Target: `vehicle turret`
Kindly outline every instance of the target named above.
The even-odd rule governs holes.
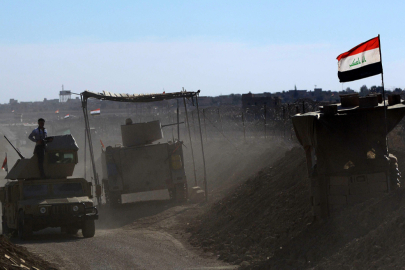
[[[122,142],[124,147],[131,146],[136,146],[150,144],[154,142],[163,138],[162,127],[160,121],[158,120],[142,123],[132,123],[132,119],[128,118],[125,125],[121,125]]]
[[[77,151],[79,149],[73,136],[69,134],[69,135],[54,136],[52,142],[47,143],[44,164],[44,170],[47,178],[57,179],[66,178],[73,175],[74,168],[78,161]],[[5,179],[16,180],[41,179],[38,165],[38,159],[36,155],[34,155],[30,158],[24,158],[18,159],[7,175]]]

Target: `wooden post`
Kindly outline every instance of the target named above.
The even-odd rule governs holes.
[[[194,132],[194,136],[197,137],[196,132],[195,126],[194,115],[194,111],[191,112],[192,116],[193,128]]]
[[[202,110],[203,114],[204,126],[205,133],[206,141],[208,141],[207,136],[206,120],[205,117],[205,109]]]
[[[193,170],[195,182],[195,186],[197,186],[197,180],[196,175],[195,162],[193,148],[192,143],[192,139],[190,129],[188,116],[186,103],[185,98],[186,97],[183,97],[184,109],[185,107],[186,120],[188,131],[190,143],[191,152],[192,156],[193,166]]]
[[[86,148],[87,142],[86,129],[84,130],[85,132],[85,138],[84,153],[84,180],[85,178],[87,182],[86,175],[87,171],[86,156],[86,150],[87,146]]]
[[[202,153],[203,164],[204,172],[204,182],[205,196],[207,202],[208,200],[208,189],[206,173],[206,167],[204,149],[203,140],[202,136],[201,123],[200,119],[198,102],[198,98],[196,95],[196,104],[198,117],[199,129],[200,133],[200,137]]]

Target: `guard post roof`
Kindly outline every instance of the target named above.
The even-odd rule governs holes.
[[[93,98],[101,100],[105,100],[123,102],[151,102],[167,100],[181,98],[185,97],[186,98],[190,98],[195,96],[199,94],[200,90],[193,92],[184,91],[178,92],[167,93],[145,94],[139,94],[113,93],[106,91],[102,91],[102,93],[91,92],[86,90],[80,94],[84,99]]]

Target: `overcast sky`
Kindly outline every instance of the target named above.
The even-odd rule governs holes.
[[[106,90],[120,93],[151,93],[180,91],[182,86],[189,90],[201,90],[201,95],[214,95],[251,92],[256,93],[289,90],[294,88],[312,90],[315,85],[326,90],[338,90],[348,87],[358,90],[363,83],[368,86],[381,84],[381,75],[341,85],[337,77],[337,56],[358,44],[380,34],[381,40],[385,85],[388,90],[397,87],[404,88],[405,45],[405,1],[197,1],[100,1],[0,1],[0,103],[7,103],[11,97],[23,101],[34,101],[57,98],[62,85],[73,92]]]

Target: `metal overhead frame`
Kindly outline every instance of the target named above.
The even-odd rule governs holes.
[[[101,204],[101,188],[95,164],[93,147],[91,137],[90,127],[88,115],[87,102],[89,98],[112,101],[123,102],[153,102],[166,100],[183,98],[184,102],[186,98],[196,99],[196,106],[198,115],[198,119],[201,145],[204,171],[204,185],[206,200],[208,199],[208,194],[206,173],[206,169],[203,140],[198,103],[198,98],[200,91],[194,92],[189,92],[185,91],[169,93],[147,94],[148,95],[142,94],[117,94],[106,91],[99,93],[91,92],[86,90],[80,94],[85,124],[86,136],[89,148],[94,179],[96,187],[96,196],[98,204]],[[179,116],[178,101],[177,104],[177,124],[179,127]],[[187,113],[187,109],[185,105],[186,114]],[[178,131],[178,137],[179,135],[179,129]],[[189,135],[191,139],[190,133]],[[195,175],[195,168],[194,173]]]

